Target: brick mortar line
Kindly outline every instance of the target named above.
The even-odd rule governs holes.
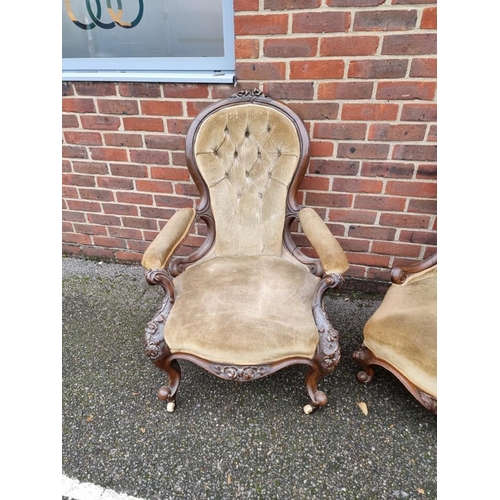
[[[291,83],[317,83],[319,89],[319,84],[340,83],[375,83],[375,91],[380,83],[413,83],[417,84],[422,83],[437,83],[437,78],[415,77],[405,77],[403,78],[386,78],[382,79],[368,78],[345,78],[312,80],[308,79],[267,80],[263,83],[278,83],[282,84]],[[290,98],[287,102],[301,103],[306,104],[318,102],[325,103],[337,103],[341,104],[350,103],[365,103],[371,101],[388,102],[415,103],[416,100],[423,103],[430,102],[428,103],[437,102],[436,98],[427,100],[421,99],[393,99],[370,97],[372,98],[348,99],[322,99],[314,97],[310,99]],[[146,130],[130,130],[121,128],[110,130],[102,128],[84,128],[80,123],[80,127],[63,127],[61,131],[79,130],[80,128],[84,131],[111,134],[120,132],[133,133],[144,135],[166,134],[174,136],[183,136],[186,134],[181,134],[168,132],[168,126],[164,127],[166,131]],[[78,117],[83,116],[101,116],[116,117],[120,118],[125,117],[140,117],[163,118],[164,120],[192,118],[190,116],[180,115],[165,116],[149,114],[135,114],[123,115],[97,112],[93,113],[76,113],[70,112],[62,114],[69,116],[76,114]],[[197,99],[196,102],[211,104],[214,100],[207,98]],[[239,83],[245,82],[249,80],[240,80]],[[122,99],[116,98],[117,103]]]
[[[286,39],[295,38],[310,38],[312,37],[324,39],[322,38],[350,37],[365,37],[369,36],[382,38],[387,35],[389,36],[398,35],[429,34],[437,34],[437,28],[425,28],[415,27],[415,28],[404,30],[368,30],[364,31],[360,30],[352,31],[335,31],[327,32],[323,31],[319,32],[300,32],[272,33],[264,34],[260,33],[250,34],[241,34],[235,35],[235,40],[243,40],[247,39],[252,40],[258,40],[277,39],[282,38]]]
[[[407,99],[390,100],[384,99],[369,98],[365,99],[336,100],[324,99],[300,100],[286,99],[292,109],[294,104],[339,104],[339,109],[342,105],[349,104],[358,104],[362,105],[371,104],[431,104],[437,104],[437,100]],[[328,123],[335,122],[377,124],[391,124],[420,123],[427,124],[431,123],[436,124],[437,120],[416,121],[410,120],[402,120],[399,117],[394,120],[347,120],[340,118],[320,120],[318,119],[307,119],[303,118],[302,120],[312,123]],[[63,132],[79,131],[86,132],[96,132],[105,134],[109,133],[132,134],[142,135],[143,140],[145,135],[184,137],[186,135],[166,132],[152,131],[125,130],[111,131],[100,129],[74,128],[63,128]],[[106,144],[98,145],[88,145],[69,143],[65,139],[63,144],[68,146],[91,147],[123,148],[127,146],[111,146]],[[168,149],[161,149],[148,148],[144,146],[143,148],[135,147],[128,147],[128,149],[141,150],[181,152],[185,152],[182,150]],[[92,160],[97,162],[105,160]]]
[[[347,69],[351,61],[379,61],[402,60],[407,60],[411,62],[415,59],[437,59],[436,54],[422,54],[402,55],[399,54],[395,55],[368,55],[336,56],[322,56],[296,57],[282,58],[266,56],[262,56],[257,59],[255,58],[239,59],[238,61],[245,64],[254,63],[284,63],[299,62],[322,61],[340,61],[344,62]],[[370,78],[366,78],[355,77],[351,78],[346,76],[337,79],[331,78],[320,79],[318,78],[306,79],[264,80],[264,82],[273,81],[285,82],[297,80],[300,81],[305,80],[319,82],[326,80],[370,80]],[[405,76],[403,77],[394,77],[393,80],[403,80],[407,78],[416,78],[420,81],[421,77],[413,77]],[[238,84],[248,80],[240,79],[237,82]],[[411,67],[411,63],[407,69],[407,75]],[[391,78],[383,78],[383,80],[391,80]],[[376,78],[371,78],[373,80],[381,80]],[[437,76],[432,78],[436,80]]]
[[[374,123],[429,123],[428,121],[420,122],[401,120],[402,109],[404,104],[438,104],[436,99],[431,100],[413,99],[395,99],[391,100],[385,99],[369,98],[371,99],[329,100],[318,100],[317,102],[324,104],[333,103],[339,103],[339,112],[340,116],[344,105],[349,104],[358,104],[362,105],[371,104],[396,104],[401,105],[398,110],[398,114],[396,120],[346,120],[341,118],[329,120],[322,120],[325,121],[333,121],[337,120],[346,122],[367,123],[371,124]],[[293,102],[296,102],[302,104],[308,104],[316,102],[316,101],[292,101],[289,106],[293,107]],[[374,85],[374,91],[378,90],[378,86]],[[313,120],[317,122],[321,120]]]
[[[284,14],[307,13],[314,13],[337,12],[347,13],[368,12],[395,11],[401,11],[405,12],[410,11],[423,11],[428,8],[433,7],[437,7],[437,2],[427,4],[416,4],[412,5],[396,4],[384,4],[377,6],[365,6],[339,7],[324,5],[314,8],[303,8],[287,9],[271,10],[259,5],[259,10],[250,11],[240,10],[234,12],[234,16],[265,15]]]
[[[343,194],[353,194],[354,197],[365,196],[372,196],[394,198],[396,195],[379,192],[368,193],[364,192],[356,193],[352,193],[347,191],[319,190],[308,189],[306,190],[301,190],[302,193],[342,195]],[[100,215],[113,216],[118,218],[127,217],[144,218],[140,215],[123,215],[111,213],[97,212],[91,211],[93,212],[82,212],[88,214],[96,214]],[[151,205],[131,205],[133,206],[137,206],[138,209],[144,209],[157,208],[165,210],[171,210],[176,211],[180,209],[173,207],[154,207]],[[381,180],[384,184],[384,190],[388,182],[401,182],[401,179],[361,178],[364,180]],[[413,196],[405,196],[401,195],[396,197],[404,198],[404,196],[407,200],[418,199],[434,200],[437,198],[422,196],[423,197]],[[340,178],[348,180],[360,178],[353,176],[335,176],[336,178]],[[132,204],[120,203],[115,203],[107,202],[111,205],[130,205]],[[63,221],[73,224],[79,224],[84,223],[77,221]],[[430,184],[435,184],[431,181],[417,180],[417,182],[422,182]],[[326,205],[316,205],[327,209],[333,207]],[[195,202],[199,200],[194,197],[189,197],[189,199]],[[76,211],[68,208],[62,211],[72,212]],[[97,224],[88,221],[85,223],[95,225]],[[356,210],[366,211],[366,209],[361,208]],[[401,211],[402,212],[406,212],[407,208]],[[82,213],[81,209],[76,212]],[[84,199],[83,199],[79,201],[89,201]],[[392,210],[383,212],[393,212]],[[140,230],[145,230],[143,229],[137,228]]]
[[[345,55],[330,55],[326,56],[318,54],[311,56],[281,57],[266,56],[261,52],[258,58],[240,58],[237,60],[236,67],[240,63],[259,63],[306,61],[327,60],[342,61],[347,64],[351,61],[361,61],[366,60],[370,61],[391,60],[408,60],[412,61],[415,59],[437,59],[437,53],[407,54],[383,54],[377,53],[382,49],[381,44],[380,43],[375,54]],[[319,50],[319,43],[318,45],[317,53]],[[320,79],[314,79],[320,81]]]
[[[417,83],[433,83],[437,81],[437,77],[428,77],[406,76],[404,77],[382,78],[343,77],[341,78],[317,78],[313,79],[301,78],[293,78],[288,80],[276,79],[263,80],[261,84],[278,82],[281,83],[301,82],[306,83],[311,81],[317,84],[323,83],[338,82],[354,83],[355,82],[394,82],[409,81]],[[264,57],[265,62],[282,62],[287,63],[299,61],[329,60],[340,61],[350,61],[352,57],[355,60],[371,59],[378,60],[405,59],[412,61],[415,59],[437,59],[436,54],[418,54],[409,56],[350,56],[330,57],[316,56],[300,58],[286,58]],[[183,110],[183,115],[161,115],[143,114],[142,112],[131,114],[122,114],[102,113],[97,106],[97,112],[62,111],[62,116],[115,116],[121,118],[126,118],[130,116],[138,116],[162,118],[166,119],[179,118],[191,118],[187,113],[187,109]],[[197,102],[212,102],[217,98],[205,97],[198,97],[191,99],[183,99],[167,97],[163,99],[143,98],[138,99],[118,96],[95,96],[95,99],[120,102],[126,100],[133,100],[139,103],[143,100],[149,100],[161,102],[168,101],[181,102],[187,104]],[[244,63],[257,63],[257,59],[248,58],[239,60]],[[241,79],[236,83],[253,82],[253,80]],[[315,99],[304,99],[305,103]],[[83,129],[92,131],[98,129]],[[114,130],[109,130],[109,132],[114,132]]]
[[[404,179],[397,177],[393,177],[389,178],[357,175],[346,175],[320,174],[308,173],[307,176],[313,178],[318,178],[327,179],[331,181],[335,179],[377,181],[383,182],[383,191],[379,193],[367,193],[361,192],[357,193],[353,193],[345,191],[336,191],[331,188],[327,190],[321,189],[301,189],[301,192],[306,193],[350,194],[357,196],[362,196],[366,194],[374,194],[392,197],[394,196],[384,192],[388,183],[403,182],[413,184],[420,183],[432,185],[437,183],[432,179],[421,179],[414,177]],[[114,201],[103,202],[109,205],[128,205],[135,206],[139,209],[144,209],[157,208],[167,210],[179,210],[175,207],[151,205],[138,205],[133,203],[129,203]],[[191,196],[183,196],[182,195],[167,195],[173,197],[191,200],[197,202],[199,197]],[[119,218],[124,217],[142,217],[139,215],[107,214],[103,212],[102,215],[114,216]],[[432,200],[436,198],[425,196],[410,196],[407,198],[419,198]],[[162,194],[160,193],[151,193],[147,191],[135,191],[136,193],[151,194]],[[91,214],[100,214],[100,212],[83,212]],[[92,201],[85,198],[78,198],[82,201]],[[69,208],[62,211],[75,212]],[[64,221],[74,223],[81,223],[78,221]]]
[[[416,177],[419,165],[436,165],[436,162],[428,161],[422,162],[413,162],[417,168],[411,178],[371,176],[359,174],[354,175],[340,174],[318,174],[311,172],[306,173],[307,177],[316,178],[332,179],[336,178],[345,179],[380,180],[388,182],[420,183],[429,184],[437,184],[437,179],[418,178]],[[176,193],[165,193],[154,191],[147,191],[134,189],[125,191],[121,190],[95,187],[82,189],[93,189],[103,191],[108,191],[114,194],[124,192],[131,193],[170,196],[177,198],[193,200],[198,200],[200,196],[188,195],[180,195]],[[155,208],[167,209],[170,207],[157,206],[153,198],[153,204],[141,204],[122,202],[116,200],[110,201],[102,201],[86,198],[82,198],[78,190],[79,197],[75,200],[88,201],[93,201],[100,204],[102,209],[102,203],[121,205],[128,205],[146,208],[150,207]],[[368,159],[363,159],[362,162],[399,164],[397,163],[402,161],[405,165],[412,160]],[[310,189],[301,189],[302,192],[334,192],[330,189],[326,190]],[[352,158],[340,158],[339,161],[360,161]],[[313,157],[318,160],[325,159],[327,160],[331,157]],[[67,198],[63,197],[63,199],[69,199],[73,200],[76,198]],[[122,215],[116,213],[116,216],[121,217]],[[355,193],[359,195],[364,193]]]
[[[308,205],[317,208],[323,208],[329,210],[333,209],[340,211],[344,210],[350,212],[354,211],[359,212],[364,212],[368,211],[380,214],[404,214],[437,218],[436,214],[424,212],[418,212],[408,209],[407,205],[401,210],[383,210],[348,207],[333,207],[325,205]],[[353,203],[358,196],[373,196],[379,198],[394,198],[394,195],[390,195],[383,193],[359,193],[353,197]],[[105,225],[108,227],[126,229],[135,229],[143,233],[146,231],[155,231],[155,229],[131,228],[124,226],[121,220],[120,225],[112,224]],[[100,226],[102,225],[92,222],[63,221],[70,223],[74,229],[74,224],[81,224],[95,226]],[[307,191],[308,193],[317,194],[350,194],[345,192]],[[413,196],[408,198],[408,202],[412,200],[434,200],[437,198],[429,198]],[[140,215],[127,215],[128,218],[145,219]],[[372,224],[358,223],[360,225],[364,225],[372,228]],[[429,229],[417,228],[421,231],[433,230],[431,226]],[[103,214],[101,215],[115,216],[115,214]],[[89,236],[103,236],[101,235],[89,234]],[[86,212],[94,215],[97,212]],[[158,218],[159,222],[165,219]],[[67,212],[75,212],[68,209]],[[150,208],[149,206],[144,208]],[[122,217],[117,215],[116,217]]]
[[[406,125],[404,124],[416,125],[420,124],[425,125],[434,125],[438,122],[433,120],[425,121],[404,121],[398,119],[392,120],[385,120],[381,121],[377,120],[347,120],[340,118],[336,119],[324,120],[313,119],[307,120],[311,125],[320,124],[334,124],[338,123],[355,125],[360,124],[367,124],[368,126],[381,124],[392,125]],[[358,101],[350,101],[346,104],[367,104],[367,102],[372,103],[368,100],[360,100]],[[367,139],[358,139],[363,141],[372,142]],[[381,141],[384,142],[401,142],[399,141]],[[431,103],[435,101],[423,101]],[[343,139],[335,139],[338,140],[345,140]],[[375,104],[379,102],[376,100]],[[293,106],[292,102],[291,106]]]
[[[409,141],[410,140],[386,140],[350,139],[319,137],[310,137],[311,141],[330,141],[338,143],[364,143],[372,145],[381,145],[388,144],[389,146],[404,145],[416,145],[420,146],[425,145],[437,145],[437,141],[427,141],[426,139]],[[164,164],[157,164],[141,162],[132,162],[128,160],[112,160],[112,164],[127,164],[142,165],[148,167],[148,169],[156,167],[183,169],[188,168],[182,165]],[[317,122],[328,124],[360,124],[377,125],[386,124],[385,122],[365,122],[347,121],[338,120],[340,121]],[[175,182],[188,182],[181,179],[155,179],[150,176],[143,178],[153,180]],[[130,148],[129,151],[149,151],[154,152],[159,151],[161,152],[166,150],[160,149],[134,148]],[[393,126],[409,124],[418,124],[422,122],[389,122],[387,125]],[[108,175],[112,177],[118,177],[126,179],[142,179],[138,177]],[[432,162],[432,160],[412,160],[422,162]],[[95,175],[89,174],[74,172],[78,175]],[[312,158],[322,158],[324,155],[315,156]],[[399,161],[412,161],[401,159],[393,159]],[[363,158],[368,161],[371,158]],[[98,175],[106,177],[106,175],[100,174]],[[89,158],[89,161],[96,161]],[[87,186],[78,186],[82,188]],[[101,147],[106,148],[106,146]],[[109,161],[104,162],[109,163]]]
[[[327,221],[327,222],[349,226],[353,226],[367,228],[393,228],[397,230],[394,236],[394,240],[377,239],[376,241],[385,241],[392,242],[407,243],[397,240],[401,235],[401,231],[406,231],[429,232],[430,228],[395,228],[391,225],[386,225],[380,224],[380,216],[390,213],[390,214],[403,215],[423,215],[412,212],[381,212],[377,211],[376,214],[375,226],[371,224],[352,222],[343,222],[332,220]],[[355,237],[351,236],[351,238],[359,240],[363,240],[366,238],[359,237]],[[427,215],[431,218],[433,216]],[[432,222],[431,220],[429,226]]]
[[[336,119],[322,120],[315,119],[305,120],[312,126],[319,124],[342,124],[355,125],[366,124],[369,129],[373,125],[387,125],[391,126],[408,125],[426,125],[426,134],[430,125],[436,125],[438,121],[426,121],[422,122],[414,121],[386,120],[345,120],[340,117]],[[185,153],[184,150],[169,149],[128,146],[110,146],[104,143],[101,145],[84,145],[64,142],[64,145],[90,148],[125,149],[128,151],[143,151],[177,153]],[[310,140],[319,139],[338,141],[352,141],[374,143],[390,143],[419,144],[426,142],[425,138],[421,140],[408,141],[388,140],[350,139],[322,138],[314,137],[311,130]],[[169,165],[134,161],[128,160],[97,160],[93,159],[89,156],[88,161],[100,163],[126,163],[143,165],[147,167],[163,166],[175,168],[187,168],[183,165],[174,165],[170,159]],[[81,162],[87,159],[64,158],[62,159]],[[364,99],[364,102],[359,104],[377,104]],[[157,131],[156,135],[160,137],[166,134]],[[350,102],[346,104],[358,104],[357,102]],[[131,177],[129,176],[119,176],[122,177]],[[424,101],[427,102],[435,102],[433,101]],[[429,141],[434,143],[436,141]]]
[[[156,179],[149,177],[139,178],[120,176],[109,174],[105,175],[99,174],[99,178],[127,179],[131,179],[134,183],[134,189],[130,190],[111,189],[97,186],[74,186],[71,184],[63,184],[63,186],[72,187],[76,189],[90,189],[105,190],[115,192],[132,192],[149,194],[149,191],[138,190],[135,185],[135,180],[145,180],[170,182],[174,188],[178,184],[194,184],[193,180],[180,181],[182,180]],[[341,158],[335,157],[334,160],[343,161],[354,161],[397,164],[406,164],[411,163],[417,166],[424,165],[434,165],[438,162],[431,160],[391,159],[391,158],[384,159],[372,158]],[[358,174],[354,176],[345,174],[317,174],[309,172],[305,174],[311,176],[311,175],[323,177],[328,177],[332,176],[346,178],[365,178],[369,179],[373,176],[365,176]],[[437,182],[432,179],[402,178],[395,177],[394,180],[409,181],[413,180],[420,181]],[[153,193],[186,198],[196,198],[196,196],[188,195],[180,195],[176,193],[161,193],[155,192]],[[331,159],[333,156],[313,156],[311,160]],[[93,174],[79,173],[75,173],[75,175],[90,177],[97,177]],[[359,143],[359,141],[345,141],[349,143]],[[64,199],[74,199],[64,197]],[[122,204],[128,204],[126,203],[116,202]],[[333,142],[341,142],[337,140]],[[416,144],[421,145],[421,143]]]

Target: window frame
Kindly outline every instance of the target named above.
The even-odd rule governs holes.
[[[99,81],[152,82],[205,83],[234,83],[235,77],[235,54],[234,9],[232,0],[221,0],[222,4],[223,36],[224,56],[218,57],[157,57],[77,58],[62,58],[62,81]]]

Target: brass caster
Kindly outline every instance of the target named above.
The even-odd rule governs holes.
[[[170,401],[172,402],[167,403],[167,412],[173,412],[175,408],[175,401]]]
[[[310,404],[308,404],[304,406],[303,410],[305,414],[310,414],[312,413],[314,409],[312,405]]]

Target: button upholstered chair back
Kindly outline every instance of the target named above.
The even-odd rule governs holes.
[[[244,255],[281,255],[283,247],[283,230],[288,202],[294,203],[293,196],[289,197],[289,189],[295,177],[295,191],[303,175],[309,153],[309,142],[302,122],[291,110],[278,102],[260,98],[251,100],[234,97],[222,105],[210,106],[192,126],[188,135],[188,165],[196,182],[202,180],[215,222],[216,230],[214,250],[215,256]]]

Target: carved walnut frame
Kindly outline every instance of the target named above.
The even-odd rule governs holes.
[[[327,401],[326,394],[317,388],[319,380],[334,371],[340,360],[339,335],[329,322],[323,308],[323,297],[326,290],[342,286],[344,280],[341,275],[324,273],[320,260],[305,255],[296,245],[292,236],[292,226],[300,209],[296,200],[298,188],[307,168],[309,160],[309,138],[304,125],[300,119],[288,106],[265,95],[260,90],[241,91],[204,109],[194,120],[187,134],[186,147],[187,167],[200,193],[200,200],[197,206],[195,220],[204,222],[207,227],[207,234],[204,243],[190,255],[172,258],[165,269],[149,271],[146,275],[147,282],[153,285],[160,284],[166,293],[161,307],[156,315],[146,328],[145,340],[147,357],[168,375],[168,384],[159,389],[158,398],[174,403],[181,376],[181,372],[178,360],[185,360],[196,364],[219,378],[241,382],[258,379],[295,364],[309,365],[305,378],[306,388],[311,401],[311,409],[325,405]],[[163,332],[166,321],[175,299],[173,278],[206,255],[214,245],[216,228],[210,205],[210,192],[198,169],[193,149],[195,137],[202,122],[206,117],[224,107],[236,105],[249,102],[274,107],[289,117],[295,125],[301,146],[301,153],[297,168],[291,182],[288,192],[283,238],[284,247],[300,262],[309,267],[311,273],[321,278],[317,285],[311,305],[319,336],[318,344],[313,358],[292,357],[268,364],[256,365],[224,365],[189,354],[180,352],[172,353],[165,341]]]
[[[384,360],[379,358],[363,343],[359,350],[353,352],[353,358],[364,370],[357,373],[357,379],[363,383],[368,383],[374,378],[374,371],[371,365],[377,365],[386,369],[399,379],[399,380],[416,399],[421,404],[432,413],[437,414],[437,398],[421,390],[414,384],[402,373]],[[397,284],[402,284],[409,276],[430,268],[437,264],[437,252],[428,258],[418,263],[409,266],[395,267],[391,272],[391,282]]]

